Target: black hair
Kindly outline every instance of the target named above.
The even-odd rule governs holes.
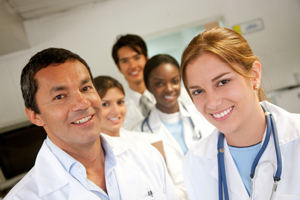
[[[87,69],[89,73],[92,81],[93,77],[91,71],[88,65],[85,60],[78,55],[68,50],[61,48],[49,48],[41,51],[32,56],[29,61],[25,66],[22,71],[21,76],[21,81],[20,81],[22,93],[25,105],[28,108],[39,114],[40,112],[35,98],[38,88],[39,88],[37,80],[35,76],[38,71],[51,65],[57,65],[65,63],[67,61],[75,61],[77,60],[83,64]]]
[[[116,65],[117,65],[119,69],[119,63],[118,50],[123,47],[126,46],[127,46],[131,48],[136,52],[139,54],[143,54],[146,59],[148,56],[146,43],[144,41],[140,36],[131,34],[126,34],[128,35],[121,35],[117,37],[117,41],[116,42],[113,46],[112,51],[112,56]],[[137,48],[138,46],[140,49],[140,50]]]
[[[159,54],[152,57],[152,58],[148,60],[144,68],[143,75],[144,73],[144,81],[147,88],[148,88],[149,82],[149,78],[151,71],[160,65],[163,64],[169,63],[173,65],[178,68],[180,74],[180,67],[176,59],[169,55],[165,54]]]

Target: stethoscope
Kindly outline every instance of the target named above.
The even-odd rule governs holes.
[[[151,111],[150,111],[147,116],[143,121],[141,127],[141,131],[144,132],[144,125],[146,124],[151,133],[154,133],[149,123],[149,118]],[[201,139],[202,135],[200,130],[197,128],[193,122],[193,121],[190,116],[189,119],[193,128],[195,132],[194,138],[195,137],[197,139]],[[183,108],[188,112],[187,108],[183,105],[185,104],[182,104]]]
[[[276,173],[274,177],[274,182],[270,199],[272,199],[273,195],[273,194],[277,189],[278,183],[280,180],[281,175],[282,171],[282,161],[280,148],[278,139],[278,135],[276,125],[274,118],[270,112],[262,105],[261,106],[264,111],[267,123],[267,130],[265,140],[252,165],[250,177],[251,177],[251,200],[255,199],[254,198],[254,182],[255,170],[259,161],[267,146],[270,139],[271,133],[272,131],[273,133],[275,149],[277,160],[277,169]],[[224,134],[220,133],[218,141],[218,174],[219,183],[218,187],[219,191],[219,200],[223,200],[223,190],[224,188],[224,192],[225,200],[229,200],[228,189],[226,179],[225,167],[224,158]]]

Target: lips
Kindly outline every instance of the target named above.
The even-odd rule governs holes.
[[[92,115],[85,117],[77,120],[71,123],[74,124],[82,124],[87,122],[91,120],[92,116]]]
[[[138,71],[132,71],[134,72],[130,72],[129,74],[134,76],[135,75],[136,75],[140,72]]]
[[[225,117],[230,113],[231,113],[232,109],[233,111],[233,106],[224,111],[216,114],[211,114],[214,118],[219,119]]]

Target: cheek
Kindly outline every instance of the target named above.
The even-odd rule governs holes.
[[[125,116],[127,112],[127,109],[125,105],[124,105],[121,110],[122,115]]]
[[[108,114],[109,116],[110,111],[111,110],[107,107],[102,107],[102,116],[103,118],[107,117]]]
[[[206,114],[204,112],[205,108],[203,107],[205,107],[203,101],[198,98],[193,98],[193,101],[196,108],[202,115]]]

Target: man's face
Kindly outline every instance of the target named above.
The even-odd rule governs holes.
[[[59,147],[65,150],[68,149],[86,145],[94,142],[99,136],[101,125],[101,100],[93,85],[91,78],[87,69],[80,61],[67,61],[64,63],[56,66],[52,65],[42,69],[35,75],[38,85],[38,90],[36,94],[36,101],[41,114],[37,114],[31,110],[26,108],[26,112],[30,120],[37,125],[44,127],[50,139]]]
[[[143,70],[148,58],[145,57],[142,53],[138,53],[131,48],[132,47],[124,46],[118,50],[119,63],[119,69],[122,74],[123,74],[129,85],[133,84],[138,84],[143,81]],[[141,52],[141,48],[137,47],[138,51]]]

